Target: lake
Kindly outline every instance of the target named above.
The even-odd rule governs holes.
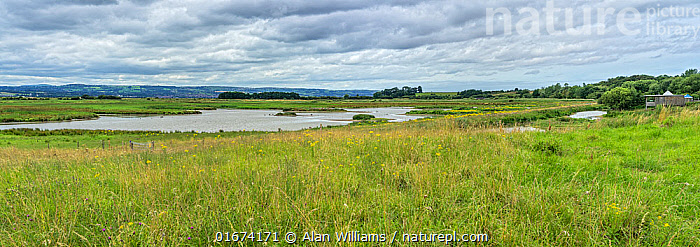
[[[352,117],[357,114],[371,114],[378,118],[385,118],[392,122],[408,121],[421,118],[425,116],[409,116],[404,114],[414,108],[380,108],[346,109],[348,112],[320,112],[298,113],[296,117],[280,116],[273,116],[281,110],[245,110],[231,109],[203,110],[202,114],[159,116],[102,116],[97,119],[89,120],[80,120],[57,122],[1,124],[0,129],[25,128],[36,128],[49,130],[60,129],[86,129],[95,130],[99,129],[112,130],[135,130],[171,132],[178,131],[216,132],[220,130],[229,131],[260,131],[297,130],[322,126],[329,126],[346,125],[352,122]]]

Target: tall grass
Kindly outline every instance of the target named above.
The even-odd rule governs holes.
[[[435,119],[397,124],[370,125],[246,136],[181,139],[159,142],[157,151],[143,152],[120,151],[112,153],[93,150],[62,150],[66,156],[50,159],[40,158],[60,151],[24,150],[21,157],[5,154],[0,161],[0,207],[0,246],[61,245],[176,245],[193,246],[227,244],[214,242],[215,233],[236,231],[319,232],[359,231],[366,233],[489,233],[489,241],[481,244],[499,246],[658,246],[662,245],[685,246],[700,245],[699,195],[698,190],[700,139],[695,133],[700,120],[698,112],[685,109],[647,114],[633,114],[604,119],[585,127],[555,129],[545,133],[501,133],[490,129],[464,125],[456,119]],[[614,122],[628,120],[630,124],[619,125]],[[4,153],[20,151],[5,148]],[[403,247],[416,244],[400,243]]]

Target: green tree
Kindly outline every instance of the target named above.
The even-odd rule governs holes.
[[[373,95],[374,98],[394,98],[411,97],[415,97],[415,94],[419,92],[420,90],[422,93],[422,87],[413,88],[408,86],[405,86],[400,89],[397,87],[381,90],[383,91],[375,92]]]
[[[689,69],[685,71],[682,75],[684,77],[688,77],[693,75],[698,74],[698,70],[696,69]]]
[[[655,80],[641,80],[637,81],[632,81],[624,82],[622,86],[623,87],[632,88],[636,90],[640,93],[648,93],[649,91],[650,85],[651,85],[658,82]]]
[[[637,91],[632,88],[621,87],[617,87],[603,94],[598,100],[599,103],[606,105],[613,109],[617,110],[630,109],[637,105],[642,101],[641,97]]]
[[[700,74],[693,74],[686,77],[679,77],[674,79],[669,86],[669,90],[674,93],[679,94],[695,93],[700,91]]]
[[[251,95],[246,93],[240,92],[224,92],[220,94],[219,94],[218,98],[221,99],[247,99],[251,98]]]
[[[664,88],[661,86],[664,86],[660,83],[656,82],[649,85],[649,89],[647,93],[648,94],[654,95],[655,94],[663,94],[664,92]]]

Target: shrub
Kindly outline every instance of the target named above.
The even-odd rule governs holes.
[[[295,117],[298,115],[294,112],[278,112],[280,113],[276,113],[275,116],[288,116]]]
[[[358,114],[353,116],[353,120],[370,120],[375,118],[375,116],[374,115],[364,114]]]
[[[96,98],[99,99],[123,99],[119,96],[109,95],[100,95]]]
[[[605,93],[599,98],[598,102],[616,110],[630,109],[640,104],[641,102],[641,97],[636,90],[631,88],[617,87]]]

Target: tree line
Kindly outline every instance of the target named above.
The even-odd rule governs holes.
[[[651,95],[662,94],[666,91],[670,91],[676,94],[689,94],[696,98],[700,96],[700,75],[697,69],[689,69],[680,75],[672,76],[664,75],[656,76],[644,75],[622,76],[612,78],[598,83],[569,86],[566,82],[563,86],[558,83],[554,85],[532,91],[529,95],[521,92],[517,92],[523,97],[544,98],[577,99],[599,99],[605,93],[619,87],[630,89],[637,95]]]
[[[423,93],[423,90],[421,86],[415,87],[403,86],[405,87],[400,88],[396,87],[382,90],[373,94],[374,99],[375,98],[397,98],[410,97],[414,96],[418,93]]]
[[[255,93],[233,92],[224,92],[218,95],[218,99],[299,99],[303,98],[297,93],[291,92],[265,92]]]

